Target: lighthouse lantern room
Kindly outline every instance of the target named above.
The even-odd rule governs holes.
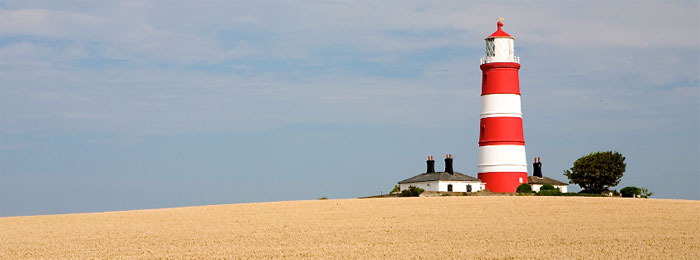
[[[485,188],[493,192],[514,192],[519,185],[527,182],[527,166],[522,125],[522,118],[518,71],[520,67],[519,59],[514,54],[514,38],[502,30],[502,18],[497,22],[498,30],[486,38],[486,56],[481,59],[482,83],[479,147],[478,152],[478,178],[487,184]]]

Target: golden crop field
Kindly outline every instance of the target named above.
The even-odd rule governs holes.
[[[700,202],[681,200],[562,197],[536,197],[502,196],[498,197],[445,197],[323,200],[240,204],[117,212],[0,218],[0,259],[274,259],[560,259],[646,259],[650,258],[673,259],[700,259]]]

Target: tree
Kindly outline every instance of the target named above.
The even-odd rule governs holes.
[[[647,188],[643,187],[644,188],[640,188],[640,196],[643,198],[647,198],[652,196],[653,194],[653,192],[649,192],[649,190]]]
[[[620,192],[622,197],[631,197],[640,196],[641,194],[641,189],[633,186],[629,186],[621,189]]]
[[[609,187],[616,186],[620,181],[626,168],[625,159],[620,153],[612,151],[591,153],[578,159],[574,162],[573,167],[569,170],[563,172],[570,179],[569,183],[578,185],[583,189],[582,193],[590,193],[599,194],[604,191]]]
[[[532,193],[532,189],[530,185],[525,183],[520,185],[516,188],[516,192],[519,193]]]

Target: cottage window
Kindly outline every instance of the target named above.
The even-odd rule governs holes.
[[[452,184],[448,184],[447,188],[448,190],[448,192],[452,192],[453,190],[453,185]]]
[[[472,186],[471,185],[467,185],[466,187],[466,191],[468,192],[472,192]]]

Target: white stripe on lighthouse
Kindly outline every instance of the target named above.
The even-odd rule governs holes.
[[[479,171],[479,173],[500,172],[518,172],[527,173],[527,166],[519,165],[488,165],[484,166],[480,166],[478,167]]]
[[[525,156],[525,147],[521,145],[491,145],[487,146],[480,146],[478,149],[478,173],[491,172],[527,172],[527,162]]]
[[[481,118],[494,117],[522,117],[520,95],[514,94],[492,94],[488,95],[481,96]]]

